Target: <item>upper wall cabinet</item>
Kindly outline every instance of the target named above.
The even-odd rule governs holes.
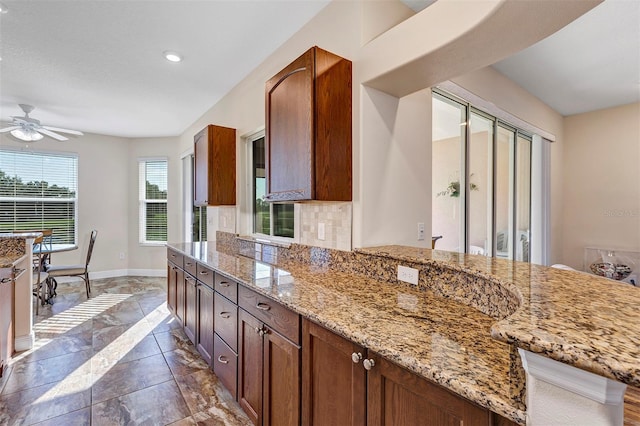
[[[195,165],[194,176],[194,205],[203,206],[236,205],[236,130],[231,128],[209,125],[194,136]]]
[[[267,194],[265,198],[270,201],[320,200],[327,201],[350,201],[352,197],[352,65],[350,61],[314,46],[277,74],[266,83],[266,98]]]

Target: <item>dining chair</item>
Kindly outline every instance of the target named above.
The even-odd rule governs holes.
[[[36,299],[36,315],[39,315],[39,306],[45,304],[45,296],[46,286],[42,285],[48,278],[48,273],[43,270],[43,253],[42,246],[44,243],[44,234],[34,239],[33,248],[33,270],[32,277],[33,294]]]
[[[46,271],[48,274],[47,282],[51,293],[53,293],[58,284],[56,280],[57,277],[79,277],[83,279],[85,283],[87,298],[89,298],[91,292],[89,276],[89,266],[93,249],[97,235],[97,230],[92,230],[87,251],[86,261],[84,265],[60,265],[62,266],[49,265]]]

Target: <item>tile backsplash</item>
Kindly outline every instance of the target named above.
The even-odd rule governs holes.
[[[296,204],[296,217],[298,234],[296,239],[299,244],[348,251],[352,249],[352,202],[309,202]],[[324,239],[318,239],[318,226],[324,226]]]

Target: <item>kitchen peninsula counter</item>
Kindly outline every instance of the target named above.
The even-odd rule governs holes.
[[[279,267],[217,249],[214,242],[168,245],[173,248],[257,292],[277,301],[303,316],[460,395],[488,409],[524,425],[524,406],[521,401],[521,389],[512,385],[522,376],[511,369],[513,354],[512,347],[491,337],[490,331],[495,319],[459,302],[441,297],[428,290],[423,290],[402,284],[392,284],[357,274],[337,271],[320,262],[305,263],[282,260]]]
[[[168,244],[173,248],[230,278],[286,306],[297,313],[486,408],[521,424],[525,423],[525,376],[517,349],[522,348],[582,369],[635,386],[640,385],[640,313],[640,289],[588,274],[560,270],[519,262],[433,250],[398,246],[375,247],[346,252],[313,248],[281,248],[279,253],[263,252],[262,256],[278,266],[238,254],[224,245],[217,247],[215,242]],[[394,281],[398,263],[421,270],[417,287]],[[285,255],[289,250],[299,255]]]

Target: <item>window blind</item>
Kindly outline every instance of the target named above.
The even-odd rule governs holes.
[[[167,160],[139,160],[139,177],[140,221],[139,226],[141,243],[167,243]]]
[[[52,243],[76,244],[78,162],[77,155],[30,152],[0,149],[0,233],[15,230],[36,230],[49,229],[53,230]]]

